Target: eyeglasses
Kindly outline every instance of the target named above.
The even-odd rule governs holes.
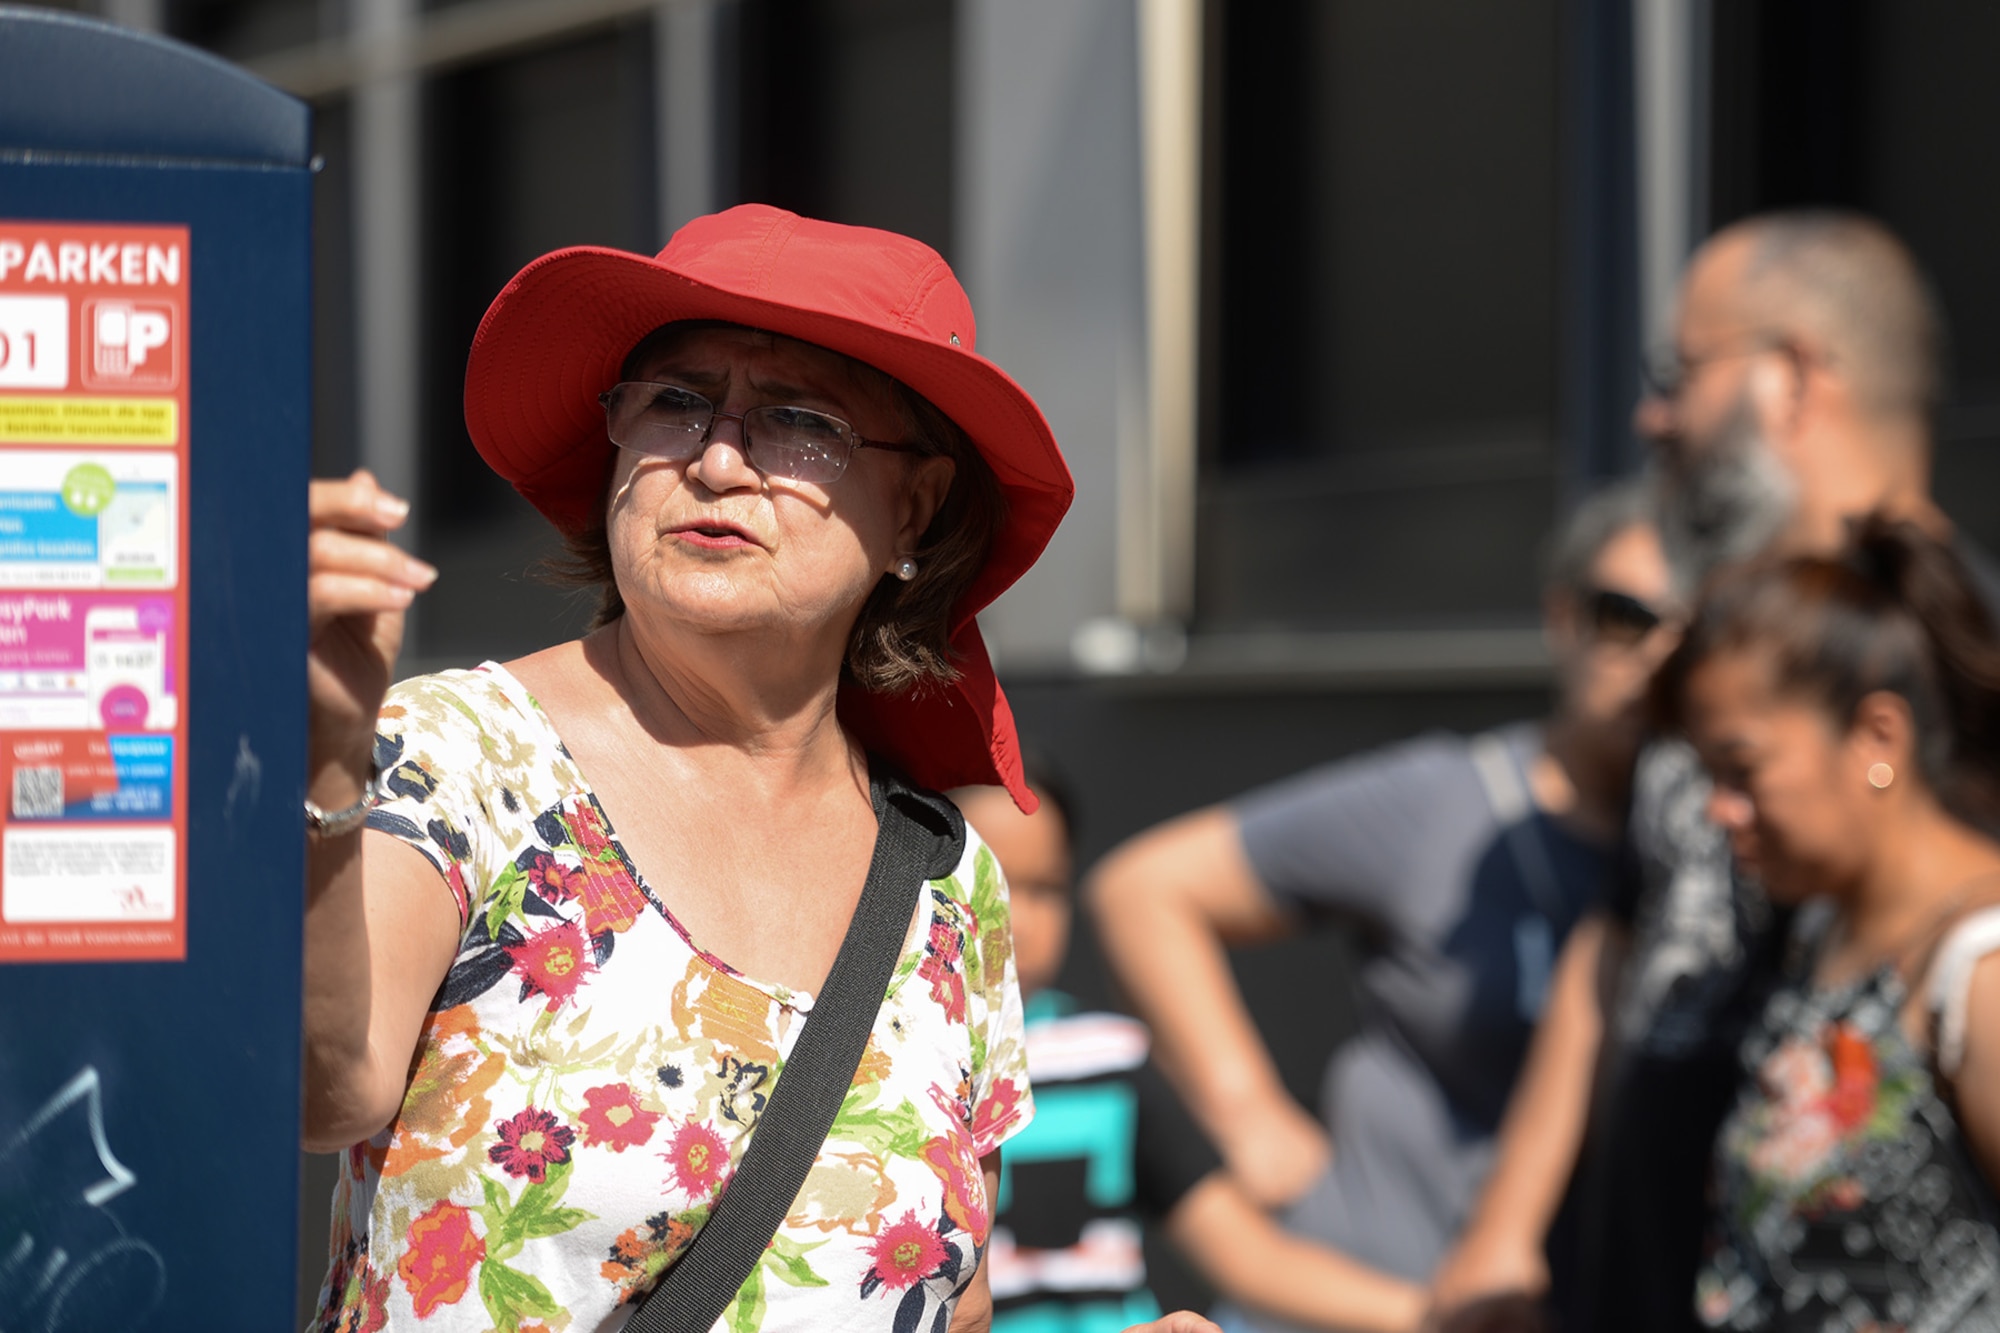
[[[693,460],[706,448],[716,419],[730,419],[741,423],[744,455],[749,464],[765,475],[821,484],[832,483],[842,477],[856,448],[872,448],[895,452],[922,452],[917,445],[866,440],[846,421],[828,414],[796,406],[764,405],[740,414],[720,412],[709,400],[694,391],[663,383],[621,382],[598,397],[607,416],[607,432],[613,444],[641,455],[671,461]]]
[[[1669,621],[1668,615],[1629,594],[1607,589],[1584,589],[1579,595],[1579,601],[1593,637],[1599,641],[1621,647],[1636,647]]]
[[[1640,372],[1642,384],[1649,393],[1662,399],[1673,400],[1684,390],[1696,371],[1705,365],[1723,359],[1764,351],[1793,349],[1793,342],[1783,334],[1766,331],[1749,334],[1740,339],[1723,343],[1701,354],[1689,354],[1672,344],[1656,347],[1641,357]]]

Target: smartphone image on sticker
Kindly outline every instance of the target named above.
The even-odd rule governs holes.
[[[166,647],[164,633],[150,632],[141,623],[138,608],[130,606],[93,607],[85,617],[85,652],[90,714],[109,732],[170,729],[175,723],[175,702],[166,690]]]

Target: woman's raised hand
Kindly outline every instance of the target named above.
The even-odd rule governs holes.
[[[311,712],[310,759],[315,786],[324,770],[334,766],[365,782],[376,718],[401,644],[405,609],[438,577],[435,568],[399,550],[385,538],[408,518],[409,504],[385,491],[365,469],[343,480],[315,480],[310,489],[308,686]]]

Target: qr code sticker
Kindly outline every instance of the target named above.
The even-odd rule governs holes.
[[[61,767],[18,767],[14,772],[11,808],[13,817],[20,819],[38,819],[59,818],[65,809],[63,773]]]

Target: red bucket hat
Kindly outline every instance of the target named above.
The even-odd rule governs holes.
[[[961,678],[948,687],[890,696],[842,686],[841,717],[867,747],[897,763],[915,782],[937,789],[998,782],[1025,811],[1035,807],[1023,778],[1016,729],[973,617],[1034,564],[1073,498],[1074,484],[1045,419],[1023,388],[976,351],[971,304],[941,256],[920,242],[889,232],[812,220],[766,205],[743,205],[687,223],[655,258],[599,247],[576,247],[547,254],[524,267],[493,301],[472,344],[466,376],[465,415],[471,437],[483,458],[566,535],[596,523],[614,453],[596,397],[615,383],[625,356],[644,335],[667,322],[709,318],[767,330],[834,350],[890,374],[936,406],[968,435],[997,478],[1009,508],[985,565],[953,611],[951,643]]]

